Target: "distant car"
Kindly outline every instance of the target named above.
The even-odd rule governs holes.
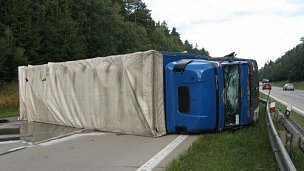
[[[262,79],[262,83],[269,83],[269,79]]]
[[[294,85],[291,83],[286,83],[283,87],[283,91],[289,91],[287,90],[294,91]]]
[[[262,86],[262,90],[269,89],[270,91],[272,87],[270,83],[264,83]]]

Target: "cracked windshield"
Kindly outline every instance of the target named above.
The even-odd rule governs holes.
[[[225,87],[225,93],[226,101],[225,108],[226,106],[225,125],[227,126],[237,124],[239,124],[239,110],[240,96],[240,92],[239,77],[240,77],[239,73],[239,69],[238,65],[227,65],[224,67]]]

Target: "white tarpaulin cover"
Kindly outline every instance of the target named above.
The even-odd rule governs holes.
[[[121,55],[57,63],[49,63],[44,65],[30,66],[23,66],[19,67],[20,111],[20,118],[24,120],[48,123],[83,128],[94,129],[105,131],[148,136],[158,137],[166,133],[165,123],[163,83],[163,57],[161,53],[152,50],[150,51]]]

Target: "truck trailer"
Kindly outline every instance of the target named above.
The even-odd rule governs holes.
[[[180,132],[197,133],[237,128],[255,122],[258,117],[258,84],[257,65],[254,60],[242,59],[229,57],[213,58],[185,53],[161,52],[150,50],[150,51],[74,61],[63,62],[32,66],[19,66],[20,117],[24,120],[106,131],[121,133],[156,137]]]

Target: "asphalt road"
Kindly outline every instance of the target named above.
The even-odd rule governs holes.
[[[270,95],[286,103],[291,105],[296,108],[302,111],[304,111],[304,91],[302,90],[289,91],[282,91],[284,90],[280,87],[274,87],[273,85]],[[259,90],[265,93],[268,94],[269,90],[261,90],[261,89]]]
[[[17,170],[28,171],[38,171],[42,170],[47,171],[65,171],[69,170],[78,171],[89,170],[87,171],[101,170],[105,171],[126,170],[163,170],[170,161],[188,148],[198,136],[196,135],[168,135],[157,138],[146,137],[130,135],[126,135],[104,132],[83,132],[83,130],[66,130],[66,128],[56,128],[56,133],[54,136],[54,125],[37,124],[34,126],[27,126],[31,132],[26,132],[27,135],[34,135],[30,140],[42,140],[33,142],[25,141],[26,137],[21,141],[0,142],[0,171],[7,171]],[[66,132],[62,133],[64,129]],[[68,137],[66,135],[68,131]]]

